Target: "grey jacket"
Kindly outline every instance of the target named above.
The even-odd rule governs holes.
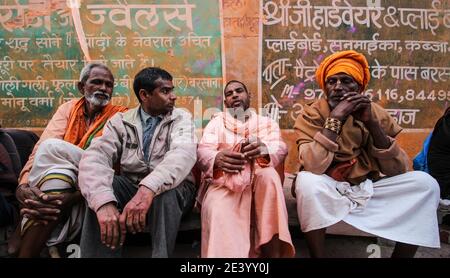
[[[147,187],[157,195],[173,188],[180,184],[183,180],[187,179],[194,182],[191,170],[196,161],[197,140],[191,114],[181,109],[175,108],[172,112],[165,115],[155,130],[150,146],[150,162],[145,162],[143,148],[143,131],[138,107],[123,113],[118,113],[111,118],[104,127],[103,135],[93,140],[90,146],[83,154],[79,167],[79,186],[82,194],[88,202],[90,208],[96,211],[103,205],[111,201],[117,202],[113,192],[112,184],[114,175],[113,165],[120,162],[120,174],[127,177],[137,185],[142,185]]]

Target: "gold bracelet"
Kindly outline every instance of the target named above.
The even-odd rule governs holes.
[[[325,128],[337,134],[340,134],[341,129],[342,125],[342,122],[339,120],[334,118],[330,118],[328,117],[325,122],[324,128]]]

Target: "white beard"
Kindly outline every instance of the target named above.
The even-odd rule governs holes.
[[[87,96],[85,96],[87,102],[88,102],[94,106],[97,106],[104,107],[109,104],[111,97],[108,95],[104,93],[99,91],[95,91],[95,92]],[[105,99],[101,99],[96,96],[101,95],[108,97]]]

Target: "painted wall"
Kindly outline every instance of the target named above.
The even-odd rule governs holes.
[[[371,67],[372,79],[366,92],[372,100],[384,106],[405,130],[397,137],[400,144],[412,158],[421,148],[421,144],[447,106],[450,99],[450,60],[448,54],[450,50],[450,1],[362,0],[335,1],[327,0],[251,1],[224,0],[226,72],[228,78],[245,80],[254,93],[253,106],[272,108],[277,115],[270,115],[275,119],[279,119],[283,132],[283,136],[289,145],[289,154],[286,165],[287,172],[294,172],[298,169],[297,154],[294,135],[291,129],[297,115],[304,104],[319,97],[322,93],[314,79],[315,68],[328,55],[339,50],[354,49],[365,54]],[[259,16],[263,24],[257,26],[256,21]]]
[[[366,54],[370,64],[373,77],[369,86],[373,99],[391,111],[405,129],[398,137],[398,141],[411,157],[419,151],[423,141],[440,115],[448,105],[450,70],[450,0],[417,1],[401,0],[348,0],[344,1],[320,0],[239,0],[205,1],[201,0],[127,1],[145,6],[126,9],[116,6],[107,7],[101,5],[117,5],[120,1],[79,1],[82,7],[79,11],[91,57],[95,60],[106,61],[116,76],[116,102],[131,106],[137,104],[131,89],[131,79],[141,67],[158,64],[174,73],[180,96],[178,104],[193,111],[195,98],[205,100],[204,108],[221,107],[221,82],[235,78],[246,83],[252,95],[252,107],[270,107],[274,118],[278,117],[283,128],[283,136],[289,146],[289,154],[286,164],[286,172],[295,172],[298,167],[295,140],[291,127],[295,117],[304,103],[321,95],[311,77],[315,67],[327,55],[340,49],[354,48]],[[5,127],[27,128],[40,132],[60,102],[77,96],[74,82],[85,59],[85,48],[79,42],[76,26],[71,20],[74,15],[66,0],[27,1],[4,0],[0,4],[0,119]],[[197,5],[191,11],[190,4]],[[169,5],[181,5],[178,9]],[[49,106],[50,98],[55,103]]]
[[[221,8],[220,1],[188,0],[162,0],[154,1],[136,0],[130,1],[102,0],[20,0],[6,0],[0,2],[0,113],[0,124],[7,127],[14,127],[42,129],[61,103],[81,96],[77,89],[77,84],[81,69],[89,62],[105,63],[111,70],[116,80],[112,103],[132,107],[138,103],[132,89],[133,78],[140,69],[150,66],[159,66],[169,71],[174,77],[173,81],[178,97],[177,105],[188,109],[193,114],[198,100],[202,100],[204,110],[208,107],[221,107],[222,101],[223,66],[222,59],[222,33],[220,16]],[[201,125],[201,118],[197,124]]]

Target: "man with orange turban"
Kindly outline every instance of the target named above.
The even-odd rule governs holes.
[[[327,98],[316,100],[312,103],[305,105],[295,124],[299,154],[300,170],[294,186],[297,203],[298,215],[302,230],[305,234],[310,252],[313,257],[325,257],[325,238],[326,228],[342,221],[361,231],[397,242],[392,257],[413,257],[418,245],[436,248],[440,248],[436,211],[439,201],[439,186],[431,176],[423,172],[407,172],[409,162],[406,153],[399,147],[394,138],[402,129],[385,110],[363,94],[370,80],[370,74],[367,59],[361,54],[351,50],[336,53],[328,57],[321,63],[316,72],[316,79]]]

